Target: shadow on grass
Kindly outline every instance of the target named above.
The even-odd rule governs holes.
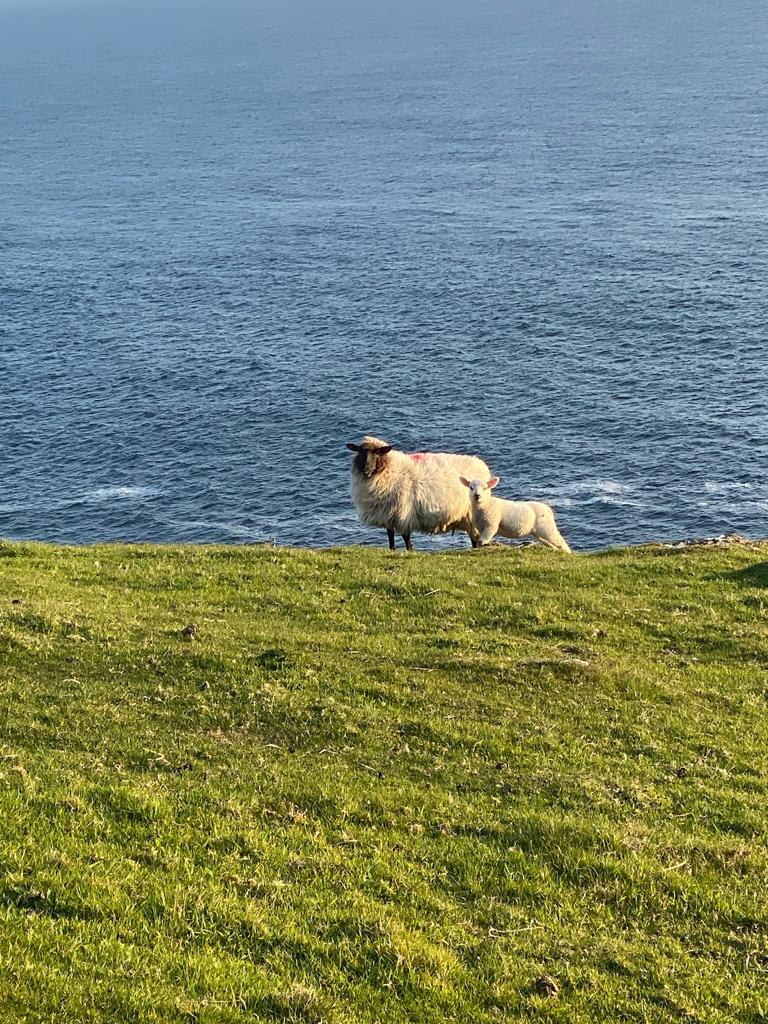
[[[13,908],[20,911],[33,914],[46,916],[53,919],[61,918],[88,921],[100,918],[99,913],[90,907],[69,902],[61,899],[55,894],[49,891],[41,891],[21,886],[10,886],[0,893],[0,905],[7,908]]]
[[[712,578],[717,578],[729,580],[745,586],[754,587],[768,588],[768,562],[761,562],[746,567],[742,569],[736,570],[730,572],[718,574]]]

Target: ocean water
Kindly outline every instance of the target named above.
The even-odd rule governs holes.
[[[500,494],[552,501],[565,534],[576,548],[724,533],[768,535],[768,103],[768,9],[762,0],[536,0],[397,0],[385,6],[341,2],[189,3],[183,6],[0,0],[0,536],[81,542],[108,539],[306,544],[383,543],[385,537],[358,524],[348,495],[348,442],[370,431],[406,450],[463,450],[482,454],[502,479]],[[420,548],[465,543],[465,538],[416,539]]]

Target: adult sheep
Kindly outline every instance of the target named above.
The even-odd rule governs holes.
[[[481,459],[470,455],[422,452],[409,454],[397,450],[383,440],[367,435],[358,444],[348,443],[347,448],[354,452],[351,470],[351,495],[361,520],[365,525],[386,528],[390,551],[395,549],[395,533],[402,535],[407,552],[412,550],[411,536],[413,532],[438,533],[459,529],[468,533],[474,548],[479,535],[473,524],[469,492],[461,483],[460,476],[489,478],[491,472]]]

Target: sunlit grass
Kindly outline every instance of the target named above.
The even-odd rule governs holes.
[[[415,1022],[528,1020],[595,1021],[764,1021],[768,1013],[768,548],[642,549],[571,558],[541,549],[502,549],[407,557],[379,550],[0,546],[0,806],[2,814],[0,897],[0,1014],[8,1021]],[[545,973],[557,979],[559,995],[538,994],[534,982]]]

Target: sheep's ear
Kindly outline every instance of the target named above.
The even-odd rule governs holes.
[[[376,449],[376,454],[380,456],[386,455],[392,451],[392,446],[383,446]]]
[[[465,486],[467,487],[471,487],[471,482],[461,475],[459,478],[461,483]]]
[[[355,453],[359,451],[359,445],[350,442],[346,444],[346,448]]]
[[[496,477],[491,477],[488,481],[486,486],[489,490],[494,488],[500,483],[500,478]]]

